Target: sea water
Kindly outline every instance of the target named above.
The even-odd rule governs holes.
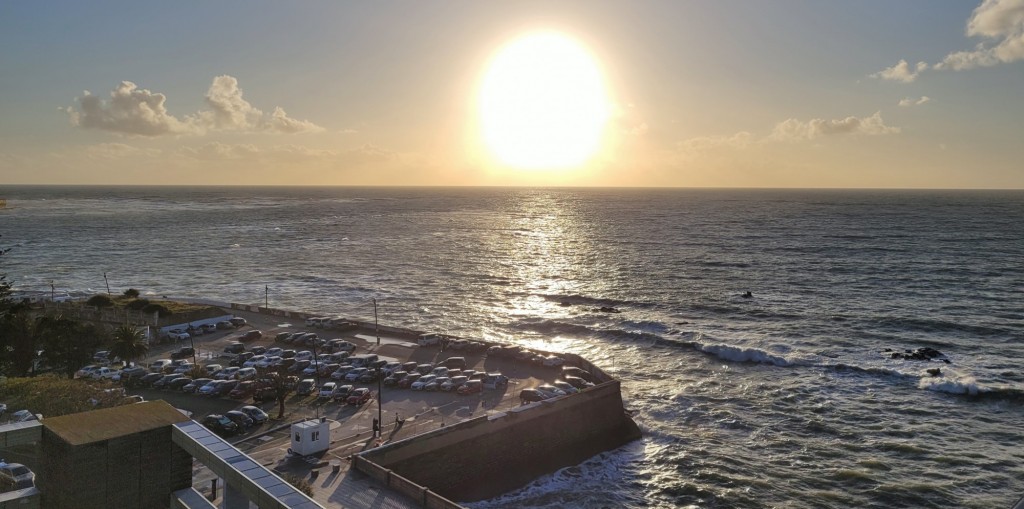
[[[0,270],[21,289],[66,291],[78,296],[136,288],[148,296],[196,297],[371,319],[376,298],[381,323],[582,354],[622,380],[625,403],[644,432],[644,439],[540,479],[523,489],[472,507],[701,507],[786,508],[1009,507],[1024,491],[1024,191],[630,190],[626,189],[142,187],[0,187],[9,208],[0,211],[0,246],[12,249],[0,259]],[[948,362],[893,359],[892,352],[937,348]]]

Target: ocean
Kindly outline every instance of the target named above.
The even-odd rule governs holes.
[[[376,298],[381,323],[582,354],[622,380],[625,401],[644,433],[644,439],[535,481],[529,486],[472,508],[647,507],[722,508],[1009,508],[1024,492],[1024,191],[536,189],[522,188],[7,187],[0,188],[9,208],[0,211],[1,271],[21,289],[66,291],[76,296],[138,288],[144,295],[204,298],[371,319]],[[894,358],[893,354],[926,347],[944,355],[931,361]]]

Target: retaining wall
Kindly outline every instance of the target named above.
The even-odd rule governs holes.
[[[610,381],[580,393],[520,407],[505,413],[480,417],[362,453],[355,467],[378,479],[382,470],[387,470],[448,499],[463,501],[475,501],[490,498],[522,486],[540,476],[581,462],[599,453],[614,449],[640,437],[639,427],[624,413],[618,381]]]

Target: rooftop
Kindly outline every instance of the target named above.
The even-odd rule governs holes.
[[[151,430],[190,420],[188,417],[164,401],[151,401],[50,418],[43,421],[43,426],[71,445],[81,445],[103,441],[127,435]]]

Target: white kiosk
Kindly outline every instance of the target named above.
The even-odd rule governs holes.
[[[325,419],[314,419],[296,423],[291,426],[291,447],[288,452],[296,455],[305,456],[318,453],[325,451],[329,448],[330,440],[330,423]]]

